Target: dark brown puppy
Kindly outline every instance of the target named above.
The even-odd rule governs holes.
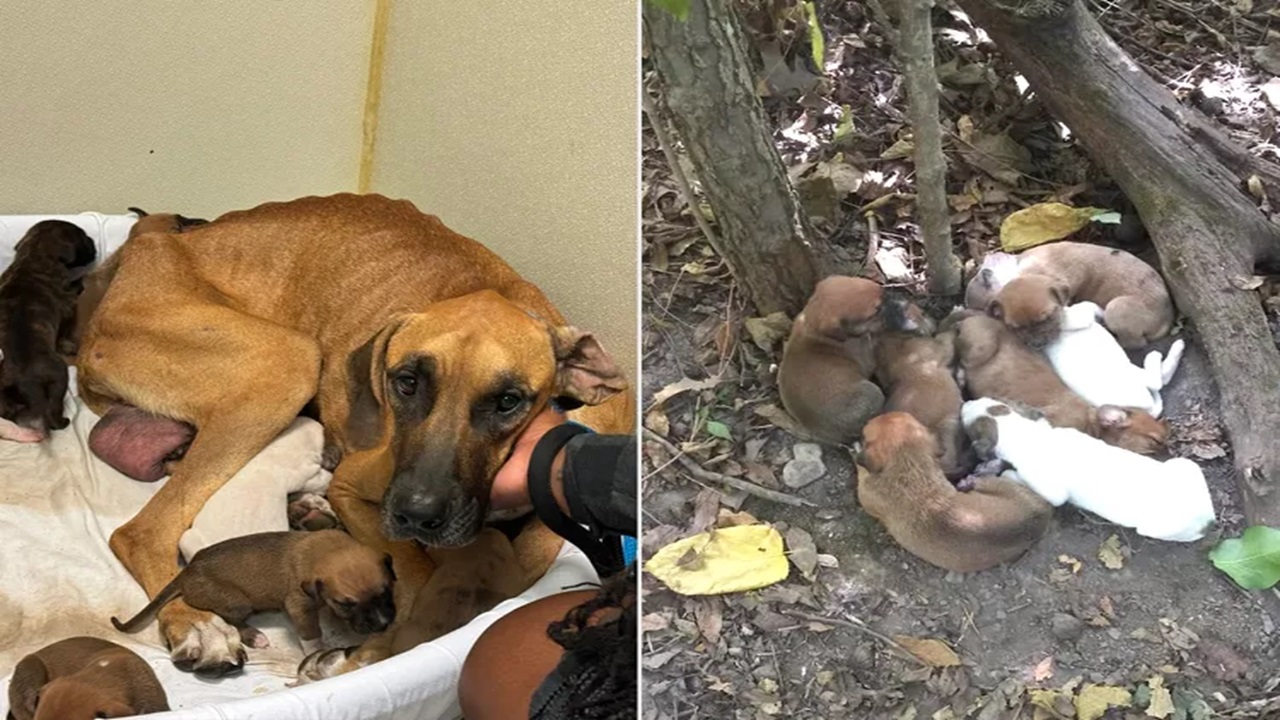
[[[283,610],[288,614],[305,646],[321,639],[318,611],[324,604],[359,633],[382,632],[394,618],[393,586],[395,580],[389,556],[381,555],[338,529],[312,532],[266,532],[235,538],[212,545],[196,553],[189,564],[136,616],[124,623],[113,617],[112,624],[121,632],[134,633],[146,626],[165,604],[180,597],[191,607],[212,612],[242,630],[242,634],[256,642],[262,639],[258,632],[246,626],[247,617],[256,612]]]
[[[986,569],[1019,557],[1046,532],[1053,508],[1023,484],[995,477],[978,477],[971,492],[959,492],[947,481],[936,461],[937,445],[928,429],[908,413],[890,412],[872,419],[864,428],[864,448],[860,462],[869,472],[858,480],[857,499],[867,513],[876,518],[903,548],[934,565],[959,573]]]
[[[880,284],[862,278],[833,276],[820,281],[804,309],[796,318],[778,370],[778,383],[783,406],[807,430],[822,440],[839,444],[851,443],[859,436],[863,425],[882,409],[885,394],[870,379],[875,371],[875,335],[883,326],[881,314],[883,294]]]
[[[56,642],[23,658],[16,667],[8,690],[11,717],[17,720],[90,720],[94,718],[118,718],[166,711],[170,710],[165,692],[150,666],[134,652],[109,641],[88,637],[75,637]]]
[[[79,285],[76,271],[92,263],[97,255],[94,243],[82,229],[71,223],[50,220],[35,224],[17,244],[14,261],[0,276],[0,417],[9,422],[0,423],[0,438],[29,442],[42,440],[50,430],[63,429],[69,422],[64,413],[64,400],[68,385],[68,369],[62,355],[74,353],[74,316]]]
[[[886,332],[879,337],[876,352],[876,379],[888,394],[884,408],[886,412],[897,411],[909,413],[930,431],[937,442],[940,465],[945,475],[952,480],[963,478],[972,468],[972,459],[965,449],[965,436],[960,417],[963,396],[950,368],[954,355],[954,334],[942,333],[935,337],[901,332]]]
[[[1074,302],[1091,301],[1104,309],[1103,323],[1126,349],[1140,348],[1168,334],[1175,319],[1174,307],[1163,279],[1154,268],[1126,251],[1078,242],[1057,242],[1027,250],[1018,256],[1017,275],[1001,288],[987,306],[988,313],[1012,326],[1023,340],[1034,347],[1042,347],[1059,335],[1064,307]]]
[[[1112,444],[1142,454],[1153,454],[1162,448],[1167,437],[1167,426],[1144,411],[1113,406],[1094,407],[1065,386],[1044,356],[1025,345],[1008,325],[988,316],[968,313],[956,325],[956,351],[969,393],[974,398],[989,397],[1013,402],[1039,410],[1053,426],[1074,428]]]

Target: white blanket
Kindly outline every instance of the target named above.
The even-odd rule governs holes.
[[[148,716],[160,720],[283,720],[321,718],[325,720],[432,720],[459,717],[455,688],[465,655],[483,630],[507,612],[580,583],[599,581],[585,555],[567,543],[548,574],[520,597],[507,601],[456,632],[384,662],[341,677],[286,690],[302,654],[283,614],[260,615],[250,620],[271,640],[269,648],[249,650],[249,663],[241,676],[209,682],[175,669],[154,624],[137,635],[120,634],[109,625],[111,615],[130,616],[147,603],[145,594],[107,547],[110,533],[133,516],[164,483],[133,482],[90,454],[86,440],[97,418],[73,396],[66,402],[71,425],[43,444],[0,443],[0,718],[8,711],[7,686],[13,667],[25,655],[59,639],[79,635],[102,637],[129,647],[153,665],[175,712]],[[133,217],[88,215],[59,217],[77,222],[97,240],[100,251],[114,250],[124,239]],[[8,263],[13,243],[40,217],[0,217],[0,269]],[[285,487],[280,488],[277,508],[259,515],[267,523],[282,523]],[[226,492],[240,493],[232,480]],[[210,504],[226,503],[221,493]]]

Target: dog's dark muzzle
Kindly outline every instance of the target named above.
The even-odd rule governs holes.
[[[389,585],[383,593],[360,608],[350,620],[352,629],[361,634],[371,634],[381,632],[389,627],[395,616],[394,592]]]
[[[396,474],[383,500],[382,511],[384,530],[391,540],[413,539],[429,547],[454,547],[469,544],[480,531],[484,513],[479,501],[465,492],[457,482],[434,482],[423,480],[413,470]]]

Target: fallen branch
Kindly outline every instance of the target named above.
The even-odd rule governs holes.
[[[859,619],[849,620],[838,618],[832,618],[780,607],[779,612],[785,615],[810,622],[814,622],[840,626],[855,630],[871,636],[897,652],[905,658],[921,666],[928,667],[929,665],[889,637],[871,628]]]
[[[748,481],[705,469],[667,440],[651,430],[644,428],[644,438],[663,446],[691,475],[705,482],[722,484],[756,497],[797,507],[817,507],[815,503],[795,496],[765,488]]]

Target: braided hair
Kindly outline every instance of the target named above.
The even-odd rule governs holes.
[[[637,717],[637,681],[638,621],[636,603],[636,566],[633,562],[627,569],[606,580],[595,597],[572,609],[563,619],[548,626],[548,636],[566,650],[561,661],[534,694],[531,705],[530,720],[632,720]],[[601,622],[590,622],[601,610],[616,609],[618,614]]]

